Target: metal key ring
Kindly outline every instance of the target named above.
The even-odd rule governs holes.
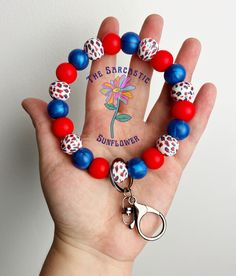
[[[165,232],[167,227],[167,223],[165,218],[163,214],[157,210],[153,208],[146,205],[141,204],[136,201],[135,202],[133,205],[135,209],[135,223],[139,233],[142,237],[143,238],[148,241],[154,241],[162,237]],[[149,237],[144,234],[143,233],[141,229],[141,219],[148,213],[153,213],[157,215],[161,218],[162,224],[162,228],[160,232],[156,235],[151,237]]]
[[[129,176],[128,179],[128,186],[124,188],[120,187],[115,181],[113,177],[112,171],[114,163],[119,161],[124,163],[127,164],[122,158],[116,158],[112,163],[110,169],[110,179],[113,186],[120,192],[124,194],[125,193],[128,191],[130,191],[130,189],[133,184],[133,178]]]

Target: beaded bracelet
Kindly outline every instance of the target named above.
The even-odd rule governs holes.
[[[99,179],[106,178],[109,174],[112,185],[119,191],[123,193],[122,210],[123,221],[132,230],[136,224],[139,235],[150,242],[159,239],[164,233],[166,229],[166,219],[162,213],[151,207],[138,203],[132,192],[131,187],[133,183],[133,179],[141,179],[146,175],[148,169],[158,169],[164,164],[164,156],[174,156],[177,152],[179,148],[179,140],[185,139],[189,134],[190,128],[187,122],[191,120],[195,114],[195,108],[192,102],[194,93],[193,87],[191,83],[184,81],[186,74],[185,68],[180,64],[173,64],[173,56],[166,50],[159,50],[158,42],[154,39],[150,38],[145,38],[141,40],[137,34],[132,32],[127,32],[120,38],[116,33],[108,33],[101,41],[97,38],[92,38],[86,41],[84,45],[84,49],[76,49],[70,52],[67,62],[60,64],[56,70],[57,81],[53,82],[50,86],[49,91],[50,95],[53,99],[48,105],[48,113],[51,118],[55,119],[52,124],[52,130],[55,136],[61,139],[61,149],[66,153],[72,156],[73,164],[78,168],[84,170],[88,169],[89,174],[93,177]],[[73,122],[67,117],[69,110],[66,100],[69,98],[71,90],[69,84],[73,83],[77,77],[77,71],[85,69],[88,66],[89,60],[96,60],[100,58],[105,54],[110,55],[116,55],[121,49],[125,53],[131,55],[137,55],[141,60],[149,62],[156,71],[164,72],[164,78],[167,83],[172,86],[170,95],[174,102],[171,111],[171,115],[175,118],[169,124],[167,130],[167,134],[161,135],[156,142],[156,147],[149,148],[144,151],[141,158],[137,157],[133,158],[127,162],[120,158],[115,159],[110,166],[108,161],[101,157],[94,158],[93,153],[88,148],[82,147],[82,142],[80,136],[73,133],[74,127]],[[162,230],[156,235],[150,238],[144,234],[141,229],[141,219],[147,213],[154,213],[160,217],[162,224]],[[119,185],[128,179],[128,184],[124,189]]]
[[[88,169],[89,174],[94,177],[99,179],[107,177],[109,173],[109,164],[107,160],[100,157],[95,159],[92,152],[87,148],[82,147],[82,142],[80,138],[77,134],[73,134],[74,126],[72,121],[67,117],[69,108],[65,101],[69,98],[71,90],[69,85],[77,79],[77,70],[83,70],[89,65],[89,60],[96,60],[101,58],[104,54],[111,55],[117,54],[121,49],[124,53],[132,55],[137,54],[141,60],[149,62],[156,71],[163,72],[165,80],[168,84],[173,86],[170,94],[175,103],[172,107],[171,114],[175,119],[170,122],[167,129],[167,133],[159,137],[156,143],[156,147],[151,147],[144,151],[141,158],[136,157],[131,159],[127,165],[113,164],[114,168],[113,173],[117,183],[124,181],[129,175],[135,179],[143,178],[147,173],[147,168],[154,169],[160,168],[164,162],[164,156],[171,156],[175,155],[179,148],[179,144],[178,140],[182,140],[189,135],[190,129],[187,122],[191,120],[195,113],[195,108],[192,102],[194,91],[192,84],[188,82],[184,81],[186,74],[185,68],[180,64],[173,64],[173,56],[167,51],[163,50],[159,50],[158,42],[154,39],[150,38],[145,38],[141,40],[137,34],[132,32],[127,32],[120,38],[116,33],[108,33],[101,41],[97,38],[92,38],[87,40],[84,45],[84,49],[76,49],[70,52],[67,62],[60,64],[56,70],[57,81],[53,82],[50,86],[49,91],[50,95],[53,99],[48,105],[48,113],[51,118],[55,119],[52,124],[52,130],[55,136],[61,139],[61,149],[66,153],[72,156],[73,163],[78,168],[83,170]]]

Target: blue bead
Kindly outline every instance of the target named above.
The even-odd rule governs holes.
[[[54,99],[50,102],[49,103],[47,108],[48,112],[48,113],[51,118],[56,119],[58,118],[67,116],[69,111],[69,107],[67,103],[65,101],[61,100]]]
[[[145,163],[142,159],[138,158],[132,158],[128,163],[128,171],[129,175],[135,179],[140,179],[144,177],[147,173],[147,167]]]
[[[178,140],[182,140],[186,138],[189,134],[190,132],[190,128],[188,124],[184,121],[176,119],[175,119],[171,121],[168,126],[168,134],[177,139]]]
[[[171,85],[174,85],[179,82],[184,81],[184,80],[186,76],[186,71],[184,67],[180,64],[173,64],[165,71],[164,76],[166,82]]]
[[[90,165],[94,158],[93,153],[87,148],[81,148],[73,154],[72,157],[73,164],[78,168],[83,170],[87,169]]]
[[[89,60],[88,56],[86,52],[80,49],[75,49],[71,51],[68,58],[69,63],[70,63],[78,70],[82,70],[86,68],[88,66]]]
[[[137,53],[139,45],[141,40],[139,36],[136,33],[132,32],[126,32],[121,38],[121,47],[123,52],[127,54],[133,54]]]

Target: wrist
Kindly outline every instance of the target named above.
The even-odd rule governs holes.
[[[61,276],[68,275],[72,276],[76,275],[84,275],[82,276],[91,275],[97,276],[95,275],[129,276],[131,275],[133,262],[131,261],[119,261],[95,249],[90,247],[83,244],[76,245],[76,247],[66,242],[60,238],[55,234],[54,240],[48,254],[41,271],[40,276]]]

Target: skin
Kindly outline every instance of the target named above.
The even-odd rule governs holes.
[[[122,223],[120,210],[122,194],[118,193],[110,183],[108,179],[98,180],[91,177],[86,171],[82,171],[74,167],[71,162],[71,157],[62,152],[59,145],[59,141],[51,132],[51,120],[47,113],[47,104],[39,99],[27,98],[22,103],[23,107],[30,116],[35,127],[39,153],[41,182],[46,201],[55,225],[54,241],[41,271],[41,275],[96,275],[131,275],[133,262],[147,242],[140,237],[135,229],[131,231]],[[166,127],[171,118],[170,113],[171,100],[169,96],[169,86],[165,84],[157,101],[154,105],[146,121],[143,120],[151,87],[134,77],[130,82],[137,87],[127,105],[121,105],[120,112],[127,113],[134,117],[127,124],[116,122],[115,129],[116,140],[138,135],[140,142],[127,147],[118,148],[105,146],[96,142],[97,134],[102,133],[105,137],[109,137],[109,125],[111,113],[104,108],[104,96],[100,93],[94,93],[101,88],[101,84],[113,78],[111,75],[105,76],[93,83],[88,82],[86,101],[86,116],[82,134],[83,146],[87,147],[93,151],[96,157],[100,156],[106,158],[111,162],[118,156],[128,160],[136,156],[140,156],[145,149],[154,145],[157,138],[162,134],[166,133]],[[170,207],[183,171],[205,129],[216,98],[216,87],[210,83],[206,83],[200,89],[195,99],[196,115],[190,122],[191,133],[186,140],[180,142],[180,149],[174,157],[167,157],[163,166],[158,170],[149,170],[147,176],[143,179],[136,181],[133,186],[133,192],[138,201],[153,207],[166,215]],[[185,40],[177,56],[176,61],[184,66],[187,72],[186,80],[190,81],[200,53],[201,46],[199,41],[193,37]],[[158,15],[154,14],[148,16],[144,22],[140,32],[141,38],[150,37],[160,41],[163,24],[163,19]],[[113,17],[108,17],[102,22],[98,34],[100,39],[109,32],[119,32],[118,21]],[[96,72],[107,66],[115,66],[117,57],[105,55],[102,59],[92,62],[91,73]],[[142,228],[145,234],[152,235],[160,224],[160,220],[152,216],[148,216],[143,219]],[[130,67],[138,70],[149,76],[154,72],[150,65],[133,56],[130,62]]]

